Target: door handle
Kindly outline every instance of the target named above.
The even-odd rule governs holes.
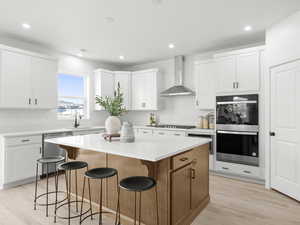
[[[39,104],[38,103],[38,101],[36,97],[35,99],[35,105]]]
[[[31,98],[29,98],[28,103],[30,106],[31,104]]]
[[[236,82],[236,87],[238,90],[239,86],[239,82]]]
[[[196,177],[196,173],[195,169],[191,168],[191,179],[195,179]]]
[[[233,89],[235,89],[235,82],[233,82]]]

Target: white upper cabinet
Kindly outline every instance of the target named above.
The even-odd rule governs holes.
[[[158,110],[158,71],[157,69],[153,69],[151,70],[137,71],[132,73],[132,110]]]
[[[124,105],[127,111],[131,109],[131,72],[120,71],[116,71],[114,72],[115,76],[115,80],[114,85],[115,85],[115,89],[116,91],[118,87],[118,83],[120,84],[120,88],[122,95],[123,93]]]
[[[236,76],[237,74],[236,81],[237,79],[236,88],[240,91],[258,91],[259,89],[260,81],[259,83],[260,77],[260,55],[258,51],[254,52],[248,53],[238,55],[236,58]]]
[[[194,67],[194,73],[196,84],[196,107],[200,109],[214,109],[215,105],[215,68],[216,70],[215,62],[212,60],[206,60],[208,61],[195,62]]]
[[[0,108],[24,108],[49,109],[56,108],[57,104],[57,64],[55,60],[41,56],[37,54],[7,47],[0,50]]]
[[[115,85],[114,76],[114,72],[106,70],[101,69],[97,69],[94,74],[95,92],[95,96],[101,96],[103,97],[108,96],[113,97],[114,95]],[[95,104],[95,110],[103,110],[103,108],[97,104]]]
[[[1,99],[0,106],[3,108],[24,108],[28,107],[30,103],[32,103],[31,97],[30,78],[30,56],[8,51],[1,51],[1,64],[0,68],[1,72],[0,77],[0,83]]]
[[[255,47],[257,48],[244,49],[233,52],[226,53],[220,54],[215,56],[216,68],[216,74],[217,84],[216,93],[227,93],[234,92],[232,93],[240,92],[259,91],[260,87],[260,82],[261,52],[263,51],[263,47]]]
[[[31,76],[32,98],[32,103],[33,107],[44,109],[55,109],[57,106],[57,65],[56,61],[37,57],[31,57],[31,70],[30,72]]]
[[[217,59],[216,62],[215,66],[216,72],[217,86],[216,91],[219,92],[231,92],[234,90],[234,86],[236,79],[236,61],[235,57],[222,57],[224,58]]]

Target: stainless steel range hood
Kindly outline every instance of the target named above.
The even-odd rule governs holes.
[[[175,85],[162,92],[161,93],[160,95],[164,97],[179,96],[195,95],[194,94],[194,92],[188,88],[184,86],[183,87],[183,82],[184,64],[184,57],[182,56],[176,56],[175,59]]]

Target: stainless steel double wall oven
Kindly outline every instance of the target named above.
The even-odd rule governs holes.
[[[220,161],[236,163],[255,166],[259,166],[259,121],[258,98],[258,94],[253,94],[251,95],[218,96],[216,98],[216,111],[217,145],[216,149],[217,155],[217,160]]]

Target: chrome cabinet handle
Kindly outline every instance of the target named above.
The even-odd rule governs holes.
[[[39,104],[38,103],[38,101],[35,97],[35,105]]]
[[[235,89],[235,82],[233,82],[233,89]]]
[[[251,174],[251,171],[245,170],[242,172],[249,174]]]
[[[226,170],[230,170],[229,169],[228,167],[222,167],[222,169]]]
[[[29,142],[31,140],[29,139],[23,139],[22,142]]]
[[[176,136],[180,136],[180,134],[175,133],[174,135]]]
[[[239,86],[239,82],[236,82],[236,87],[238,90]]]
[[[164,135],[166,133],[161,132],[157,133],[160,135]]]
[[[30,106],[31,104],[31,98],[29,98],[28,103]]]

